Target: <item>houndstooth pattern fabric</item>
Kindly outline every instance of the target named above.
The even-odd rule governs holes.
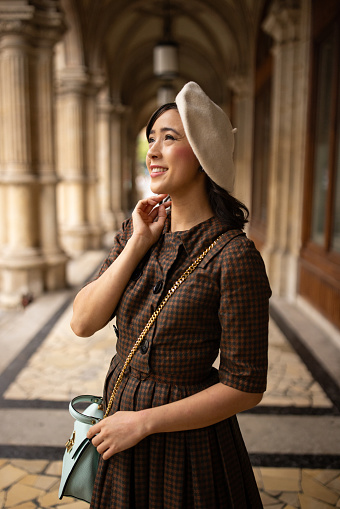
[[[260,393],[266,389],[268,321],[268,301],[271,293],[262,259],[252,243],[241,230],[228,230],[214,217],[186,231],[171,233],[168,217],[162,235],[136,269],[115,312],[119,336],[116,355],[111,362],[104,387],[104,398],[107,403],[123,364],[133,345],[150,317],[171,287],[189,265],[223,232],[222,237],[197,268],[169,300],[136,353],[119,389],[111,410],[138,410],[166,404],[190,396],[220,381],[242,391]],[[100,460],[91,507],[97,509],[111,508],[166,509],[262,508],[261,503],[249,460],[238,425],[236,415],[215,425],[196,430],[151,435],[132,448],[118,454],[106,461]],[[119,255],[133,231],[132,222],[128,219],[116,236],[114,245],[99,274],[103,273]],[[218,370],[211,368],[220,350],[220,365]]]

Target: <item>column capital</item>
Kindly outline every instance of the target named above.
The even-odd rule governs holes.
[[[301,17],[301,0],[274,0],[267,16],[262,25],[263,30],[271,36],[277,44],[282,44],[295,41],[299,38],[299,33]]]
[[[251,81],[249,75],[243,74],[237,74],[233,75],[228,79],[227,84],[230,90],[240,97],[245,97],[250,96],[252,92]]]
[[[101,89],[105,82],[103,74],[98,72],[92,73],[84,66],[68,66],[58,70],[56,76],[55,82],[58,94],[79,93],[90,95],[95,95]]]
[[[106,95],[99,93],[97,99],[97,109],[98,113],[103,114],[110,114],[114,109],[113,105],[109,97],[105,94]]]
[[[129,114],[131,111],[131,107],[118,102],[114,102],[112,106],[112,111],[116,114],[120,116],[123,116]]]
[[[17,1],[13,2],[7,1],[9,2],[0,2],[0,39],[3,35],[16,34],[21,33],[27,30],[28,23],[31,22],[34,16],[35,9],[33,5],[27,5],[27,2],[23,1]]]
[[[57,89],[57,92],[61,94],[66,93],[74,92],[75,93],[84,92],[88,86],[89,80],[89,76],[87,70],[84,66],[77,66],[73,67],[66,67],[57,71],[55,81]]]
[[[34,43],[40,45],[53,46],[59,39],[66,29],[63,13],[59,10],[59,0],[44,0],[40,1],[32,0],[31,6],[25,1],[20,0],[10,1],[0,2],[0,39],[9,35],[20,35],[27,38],[34,38]]]

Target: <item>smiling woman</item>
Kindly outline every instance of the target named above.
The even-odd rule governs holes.
[[[158,195],[138,201],[133,213],[116,236],[114,245],[97,278],[80,291],[75,300],[71,327],[79,336],[90,336],[115,316],[118,331],[117,352],[110,365],[104,388],[104,405],[108,415],[89,430],[88,436],[101,455],[91,505],[93,509],[137,508],[144,509],[221,508],[258,509],[262,506],[250,463],[237,422],[236,414],[258,404],[266,387],[269,286],[261,256],[242,231],[248,210],[230,194],[234,179],[232,126],[223,111],[207,97],[196,83],[188,83],[176,97],[176,102],[165,106],[153,115],[147,127],[148,149],[146,161],[151,178],[151,190]],[[126,359],[149,319],[170,291],[171,299],[162,309],[134,355],[125,376],[120,374]],[[176,283],[196,259],[197,267],[180,285]],[[112,404],[107,405],[117,380],[122,380]],[[220,351],[219,370],[212,366]],[[170,202],[162,203],[169,194]]]
[[[148,134],[149,148],[146,158],[147,165],[151,178],[151,191],[158,194],[165,193],[171,196],[174,208],[185,199],[187,213],[189,203],[200,202],[200,221],[207,219],[213,215],[205,189],[205,176],[200,170],[200,164],[187,139],[179,113],[174,109],[170,109],[163,112],[161,116],[157,119]],[[172,227],[173,231],[180,229],[173,222]]]

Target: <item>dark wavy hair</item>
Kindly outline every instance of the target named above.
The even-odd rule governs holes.
[[[216,217],[223,223],[227,225],[231,228],[243,229],[246,223],[248,222],[249,212],[248,207],[234,197],[227,191],[218,185],[206,174],[206,189],[210,205]],[[146,137],[149,139],[151,129],[158,118],[166,111],[173,109],[178,110],[176,103],[174,102],[164,104],[154,112],[150,118],[146,127]]]

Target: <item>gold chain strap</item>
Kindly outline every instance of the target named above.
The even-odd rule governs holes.
[[[112,392],[107,409],[103,418],[107,417],[111,409],[113,402],[126,370],[138,348],[146,335],[169,299],[179,287],[196,268],[203,259],[216,244],[222,235],[221,235],[194,261],[172,287],[167,294],[154,313],[153,313],[129,354],[120,373]]]

